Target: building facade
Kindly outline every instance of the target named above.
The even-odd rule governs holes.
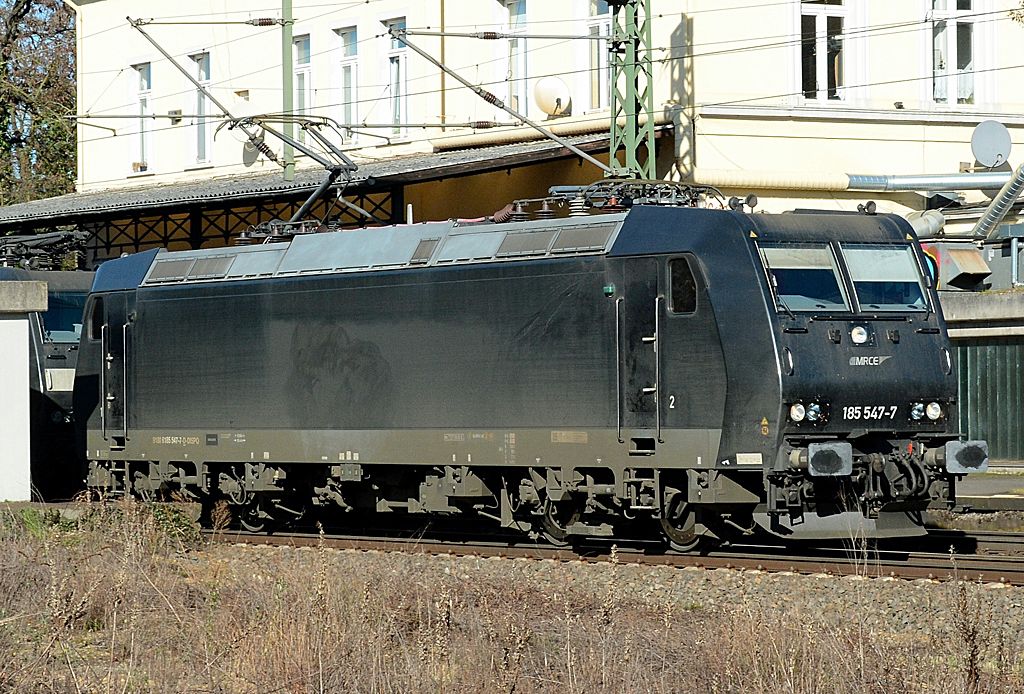
[[[957,173],[975,167],[970,142],[975,125],[989,119],[1004,122],[1018,148],[1024,139],[1024,64],[1017,50],[1024,28],[1009,18],[1009,0],[791,0],[787,2],[723,3],[711,0],[650,0],[656,109],[660,120],[677,124],[673,151],[660,163],[659,174],[759,194],[762,209],[774,211],[811,206],[851,210],[868,196],[845,183],[843,176]],[[607,51],[612,15],[605,0],[432,0],[414,3],[390,0],[328,4],[296,0],[290,52],[293,113],[332,118],[339,126],[338,141],[370,159],[535,137],[527,126],[479,131],[460,125],[477,121],[514,122],[510,116],[481,99],[386,32],[391,27],[438,33],[501,32],[499,40],[417,34],[408,40],[531,119],[545,120],[532,94],[538,79],[553,75],[564,81],[572,99],[570,121],[581,131],[606,129],[610,94]],[[218,108],[124,18],[153,18],[143,28],[235,116],[283,111],[282,26],[254,26],[248,21],[281,18],[281,7],[243,8],[207,0],[183,0],[172,7],[152,0],[81,0],[78,5],[80,110],[79,181],[80,191],[275,170],[278,165],[245,152],[244,137],[226,128]],[[914,194],[874,195],[881,210],[903,213],[941,203]],[[958,210],[987,200],[980,190],[954,190]],[[951,224],[970,225],[970,214],[951,219]],[[268,135],[268,144],[280,155],[283,147]]]

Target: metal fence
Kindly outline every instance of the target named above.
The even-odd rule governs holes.
[[[985,439],[989,442],[990,459],[994,461],[1024,461],[1024,367],[1024,336],[955,339],[959,378],[959,407],[960,429],[971,439]]]

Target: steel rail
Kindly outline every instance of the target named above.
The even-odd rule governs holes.
[[[686,554],[669,551],[652,552],[650,546],[638,545],[626,546],[598,545],[561,548],[531,542],[495,541],[453,541],[412,537],[390,538],[359,536],[318,535],[313,533],[295,533],[276,535],[253,534],[236,531],[203,531],[214,542],[303,547],[318,546],[322,542],[327,548],[421,554],[568,561],[745,570],[847,577],[952,580],[1024,585],[1024,560],[1018,557],[980,554],[950,554],[892,549],[842,547],[806,549],[803,555],[782,547],[739,546],[718,549],[700,554]],[[1018,544],[1022,536],[1015,533]]]

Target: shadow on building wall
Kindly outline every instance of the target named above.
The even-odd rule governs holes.
[[[658,161],[658,174],[660,178],[669,177],[687,180],[691,177],[696,166],[695,135],[694,63],[693,56],[693,19],[685,14],[680,14],[680,21],[672,32],[669,49],[664,59],[667,64],[670,81],[670,102],[676,106],[673,121],[675,126],[674,161]],[[674,169],[676,175],[672,175]]]

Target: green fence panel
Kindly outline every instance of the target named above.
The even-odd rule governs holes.
[[[1024,461],[1024,375],[1024,369],[1021,365],[1024,358],[1024,336],[959,339],[954,341],[959,375],[959,415],[960,429],[971,439],[985,439],[989,442],[990,459],[994,461]]]

